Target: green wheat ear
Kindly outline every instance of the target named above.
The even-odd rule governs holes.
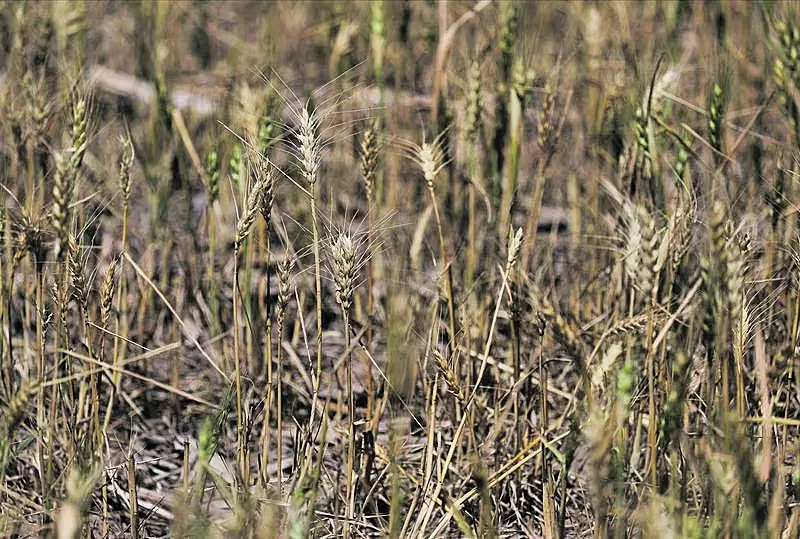
[[[210,207],[219,197],[219,168],[218,157],[216,151],[211,151],[207,154],[206,161],[206,167],[207,179],[206,190]]]
[[[723,145],[724,129],[726,103],[728,99],[728,94],[720,83],[714,82],[710,90],[708,110],[708,123],[709,140],[715,152],[715,162],[720,163],[724,154],[725,149]]]

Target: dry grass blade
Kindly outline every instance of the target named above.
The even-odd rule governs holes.
[[[226,382],[230,381],[228,377],[220,368],[208,354],[200,344],[197,339],[189,330],[186,324],[182,319],[168,300],[153,282],[149,278],[139,266],[131,257],[127,252],[122,255],[131,265],[137,273],[158,296],[163,303],[176,319],[184,332],[184,336],[191,342],[204,358]]]
[[[220,405],[210,402],[170,385],[121,367],[115,367],[114,365],[68,350],[61,350],[62,353],[86,363],[96,365],[104,369],[137,379],[155,387],[159,388],[193,402],[215,409]]]

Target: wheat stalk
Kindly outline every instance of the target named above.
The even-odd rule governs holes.
[[[239,331],[239,305],[239,262],[242,245],[248,236],[256,218],[260,213],[267,180],[259,175],[250,190],[242,214],[237,222],[234,246],[233,306],[234,373],[235,377],[237,421],[237,454],[239,458],[240,470],[243,479],[248,485],[249,463],[246,458],[247,453],[245,435],[245,429],[242,390],[242,370],[240,354]]]
[[[448,309],[450,334],[448,342],[448,354],[452,357],[456,335],[455,312],[455,305],[452,287],[452,269],[449,262],[445,241],[445,236],[435,190],[435,184],[437,176],[444,167],[444,154],[441,144],[444,132],[438,135],[432,142],[424,142],[420,145],[414,147],[412,157],[421,169],[430,197],[438,233],[440,262],[443,269],[441,275],[444,280]]]
[[[343,314],[346,350],[348,350],[346,362],[346,391],[348,398],[348,437],[346,477],[346,498],[347,505],[343,533],[345,538],[349,536],[349,526],[354,514],[355,492],[353,481],[355,454],[355,434],[354,430],[355,414],[355,404],[352,381],[352,357],[350,351],[350,314],[353,297],[357,267],[357,246],[350,234],[346,232],[340,232],[330,246],[332,276],[336,287],[336,299],[340,306]]]
[[[362,180],[365,191],[367,207],[367,215],[366,248],[368,253],[372,253],[376,210],[374,190],[380,145],[378,139],[378,123],[376,119],[367,129],[362,138],[360,146],[360,165]],[[371,352],[373,337],[374,291],[374,273],[373,262],[371,256],[367,263],[367,280],[366,284],[367,302],[367,327],[365,347]],[[365,358],[367,401],[367,421],[369,425],[372,419],[373,399],[373,382],[372,363],[369,359]]]
[[[283,260],[279,262],[277,271],[279,283],[276,310],[276,321],[278,329],[277,372],[277,383],[276,387],[277,401],[277,428],[278,436],[277,453],[278,471],[277,475],[278,485],[282,484],[282,458],[283,454],[282,441],[283,431],[282,418],[283,414],[282,405],[283,349],[282,347],[284,319],[290,297],[291,275],[295,265],[295,258],[287,253]]]
[[[321,165],[322,142],[320,132],[320,120],[315,109],[311,110],[308,103],[297,114],[298,128],[296,133],[297,141],[297,156],[302,174],[309,186],[312,229],[312,248],[314,259],[316,316],[316,369],[312,400],[312,411],[316,409],[322,370],[323,339],[322,324],[322,298],[320,240],[318,227],[317,204],[318,173]]]

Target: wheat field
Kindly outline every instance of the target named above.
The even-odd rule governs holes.
[[[0,537],[289,537],[795,538],[800,536],[800,180],[800,22],[797,3],[737,1],[663,2],[375,0],[205,2],[0,1]]]

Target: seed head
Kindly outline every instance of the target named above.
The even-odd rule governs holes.
[[[523,231],[522,227],[520,227],[514,232],[512,227],[509,231],[509,242],[507,260],[506,268],[508,272],[513,267],[517,260],[522,243],[523,237]]]
[[[443,167],[443,153],[437,138],[431,143],[423,142],[421,146],[417,147],[416,152],[415,159],[420,167],[426,182],[428,189],[433,189],[436,176]]]
[[[119,261],[119,257],[115,257],[105,272],[101,288],[101,323],[102,327],[108,327],[108,322],[110,318],[112,304],[114,283],[114,277]]]
[[[72,141],[72,148],[73,152],[69,162],[69,169],[74,175],[82,163],[87,146],[88,111],[87,102],[85,96],[79,95],[73,100],[71,114],[70,134]]]
[[[244,165],[244,160],[242,146],[238,142],[233,145],[229,162],[229,172],[232,182],[241,189],[242,181],[244,175],[243,171]]]
[[[332,270],[334,282],[336,286],[336,299],[345,312],[349,312],[352,302],[356,272],[357,269],[356,258],[357,251],[356,244],[349,233],[340,233],[330,247],[332,262]]]
[[[88,294],[88,289],[83,271],[83,262],[79,253],[77,241],[73,234],[69,234],[67,242],[68,248],[68,253],[67,258],[69,271],[72,282],[72,288],[73,298],[76,300],[84,314],[87,312]]]
[[[206,170],[208,179],[208,183],[206,187],[208,199],[208,203],[211,204],[219,198],[219,169],[218,156],[216,151],[211,151],[207,154],[206,161]]]
[[[247,198],[245,211],[238,221],[237,226],[236,247],[238,251],[238,248],[247,237],[251,229],[256,217],[261,209],[263,193],[266,185],[266,180],[263,178],[257,178]]]
[[[119,170],[119,182],[121,191],[122,191],[124,204],[127,204],[131,193],[131,180],[130,171],[134,160],[135,154],[133,145],[129,132],[122,141],[123,149],[120,159]]]
[[[374,186],[374,179],[379,151],[379,147],[376,130],[376,126],[373,124],[365,132],[361,142],[360,153],[360,162],[361,172],[368,200],[371,200]]]
[[[649,297],[655,284],[655,268],[657,260],[657,243],[658,239],[655,222],[651,214],[642,206],[628,207],[628,227],[626,239],[625,270],[632,284],[643,293],[643,297]]]
[[[261,195],[261,199],[259,208],[268,230],[271,223],[271,214],[274,202],[274,175],[269,161],[265,158],[260,158],[257,165],[258,179],[263,181],[263,187]]]
[[[279,262],[277,271],[279,281],[277,302],[276,311],[276,317],[278,324],[282,324],[290,297],[291,276],[295,263],[295,258],[287,254],[283,260]]]
[[[468,140],[473,141],[478,140],[482,126],[483,95],[482,88],[482,75],[479,61],[475,58],[471,63],[468,73],[468,98],[465,123],[465,132]]]
[[[66,244],[69,229],[70,209],[72,202],[74,187],[74,175],[70,174],[67,168],[67,160],[63,153],[57,152],[53,154],[55,166],[54,170],[53,203],[52,212],[54,227],[57,234],[57,239],[55,249],[57,257],[60,257],[62,252],[62,246]]]
[[[321,162],[321,144],[319,136],[320,122],[315,110],[310,110],[307,105],[302,110],[299,116],[299,126],[297,135],[300,163],[303,175],[310,185],[314,185],[317,180],[317,175]]]

